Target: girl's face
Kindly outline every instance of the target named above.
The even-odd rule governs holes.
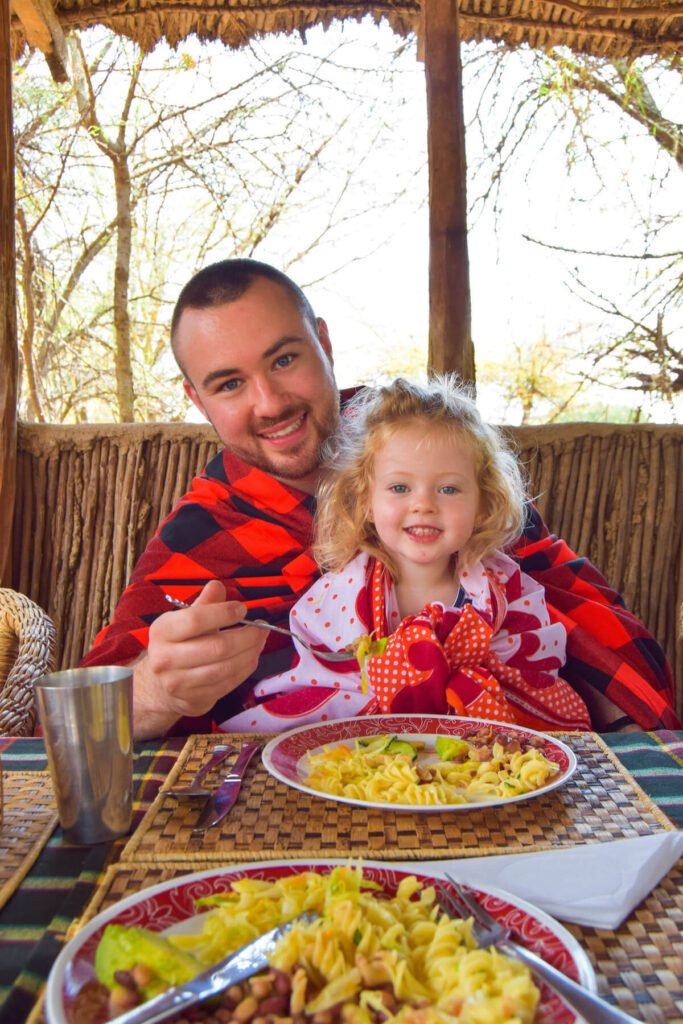
[[[469,444],[454,437],[444,430],[429,433],[429,427],[418,423],[401,429],[377,451],[374,461],[373,479],[370,491],[371,513],[375,528],[383,546],[395,561],[401,579],[419,567],[429,566],[442,574],[449,567],[451,558],[472,536],[480,508],[480,496],[474,457]]]

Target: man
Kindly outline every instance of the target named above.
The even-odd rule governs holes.
[[[321,445],[337,424],[340,406],[327,324],[315,315],[299,287],[269,265],[247,260],[226,260],[201,270],[181,291],[172,319],[171,340],[187,394],[214,427],[224,446],[150,541],[117,608],[112,624],[101,633],[83,665],[134,663],[134,719],[137,738],[161,735],[172,729],[209,730],[249,703],[254,681],[283,671],[291,663],[292,647],[280,638],[250,626],[234,628],[247,615],[286,623],[289,608],[319,574],[310,553]],[[568,631],[568,663],[564,674],[588,702],[596,728],[675,726],[671,678],[661,649],[592,566],[550,535],[533,509],[526,530],[512,553],[525,571],[545,585],[549,606]],[[191,608],[170,609],[167,597],[191,603]]]

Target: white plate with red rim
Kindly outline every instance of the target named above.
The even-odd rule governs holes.
[[[544,795],[566,783],[578,767],[575,754],[566,744],[546,734],[518,726],[478,719],[451,716],[411,715],[382,715],[337,719],[298,727],[275,737],[267,743],[262,753],[263,765],[277,779],[312,796],[376,809],[417,813],[470,812],[478,809],[505,806]],[[386,734],[402,739],[424,742],[432,751],[437,734],[465,738],[477,730],[489,726],[511,738],[544,740],[539,748],[547,759],[558,765],[559,771],[543,786],[528,793],[509,797],[498,797],[483,801],[434,805],[419,805],[366,801],[324,792],[309,786],[308,756],[360,739]]]
[[[197,899],[217,893],[229,892],[235,880],[246,878],[270,881],[309,870],[327,874],[335,865],[348,864],[348,860],[262,862],[207,870],[182,876],[142,890],[114,904],[96,916],[69,941],[55,962],[48,978],[45,1003],[47,1024],[73,1024],[73,1014],[77,996],[86,984],[94,980],[94,961],[97,945],[106,925],[113,923],[129,926],[142,926],[157,932],[187,930],[189,919],[199,919],[195,906]],[[587,955],[569,932],[549,915],[518,898],[499,890],[489,889],[485,892],[474,889],[474,893],[488,911],[511,930],[515,938],[551,964],[592,992],[597,992],[595,975]],[[385,893],[392,896],[401,880],[412,873],[429,885],[435,880],[425,869],[408,872],[394,868],[389,862],[363,862],[363,876],[379,884]],[[573,1024],[580,1019],[550,990],[541,985],[541,997],[534,1024]]]

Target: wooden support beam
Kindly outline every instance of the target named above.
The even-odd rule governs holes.
[[[17,434],[18,355],[17,342],[14,213],[15,204],[12,102],[12,67],[10,41],[10,18],[9,3],[0,3],[0,108],[3,112],[0,122],[0,405],[0,585],[11,587],[12,553],[12,532],[16,490]]]
[[[430,221],[430,303],[429,368],[438,372],[455,371],[467,381],[475,381],[474,353],[471,336],[471,315],[467,237],[466,163],[458,7],[457,0],[423,0],[423,27],[422,50],[424,56],[427,93]]]
[[[55,81],[61,83],[68,80],[69,55],[63,31],[54,10],[49,0],[12,0],[11,6],[22,25],[29,46],[42,51]]]

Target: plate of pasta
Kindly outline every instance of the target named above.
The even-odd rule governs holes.
[[[440,907],[434,877],[422,872],[409,873],[384,862],[280,861],[216,868],[172,879],[130,895],[98,914],[68,942],[49,974],[45,1005],[48,1024],[103,1024],[169,986],[180,983],[258,935],[308,909],[320,915],[312,922],[298,923],[278,942],[267,969],[209,1004],[192,1009],[193,1021],[251,1024],[259,1019],[272,1024],[448,1024],[572,1024],[578,1018],[548,988],[538,986],[525,966],[495,950],[477,948],[471,933],[471,921],[450,918]],[[596,991],[595,976],[587,955],[569,932],[548,915],[506,892],[474,890],[483,905],[527,946],[590,991]]]
[[[509,804],[543,795],[565,784],[577,768],[575,753],[559,739],[523,727],[478,719],[427,715],[384,715],[331,720],[296,728],[273,738],[264,748],[262,756],[266,769],[282,782],[316,797],[386,810],[428,813],[471,810]]]

